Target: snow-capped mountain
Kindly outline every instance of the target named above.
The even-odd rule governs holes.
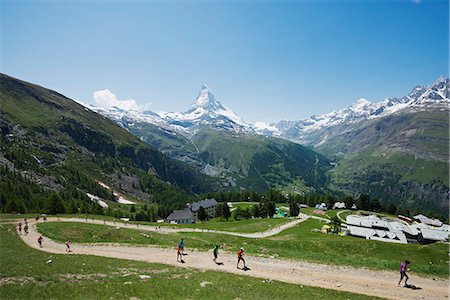
[[[165,113],[167,112],[160,112],[159,115],[167,124],[174,126],[179,127],[191,132],[195,132],[199,127],[206,126],[210,126],[219,129],[225,129],[240,132],[244,132],[253,131],[250,125],[244,121],[241,117],[215,99],[214,95],[206,85],[203,85],[195,101],[191,105],[189,110],[183,113],[175,112]]]
[[[191,104],[190,109],[185,112],[159,112],[157,113],[150,111],[124,110],[116,107],[109,108],[89,107],[93,110],[111,119],[127,129],[135,123],[150,123],[171,131],[187,136],[193,136],[200,128],[207,127],[239,133],[255,133],[251,125],[243,120],[241,117],[215,99],[215,97],[211,90],[205,85],[203,85],[195,101]]]
[[[247,123],[237,114],[218,101],[212,92],[207,86],[203,85],[196,99],[186,112],[158,112],[129,110],[127,111],[116,107],[106,108],[90,107],[90,108],[115,121],[127,129],[135,123],[150,123],[169,131],[173,131],[188,137],[193,135],[202,128],[206,127],[238,133],[257,134],[283,138],[302,143],[305,137],[321,130],[344,124],[350,124],[382,117],[401,112],[406,109],[415,110],[425,109],[431,107],[441,107],[448,108],[450,97],[450,79],[441,76],[432,84],[427,87],[421,86],[415,87],[408,95],[401,98],[387,98],[379,102],[373,103],[366,99],[362,98],[346,108],[336,110],[326,114],[314,115],[304,120],[292,121],[284,120],[277,123],[267,123],[263,122]]]
[[[257,133],[271,136],[275,136],[301,142],[304,136],[316,131],[321,130],[343,124],[349,124],[381,117],[400,112],[406,109],[423,109],[436,106],[448,107],[450,95],[450,82],[448,78],[441,76],[434,83],[427,87],[419,86],[415,87],[408,95],[401,98],[388,98],[378,102],[372,103],[366,99],[362,98],[348,107],[343,109],[339,109],[326,114],[318,115],[314,115],[307,119],[296,121],[288,121],[284,120],[277,123],[265,124],[267,123],[258,123],[254,128]]]

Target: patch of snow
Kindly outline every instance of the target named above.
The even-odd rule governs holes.
[[[121,204],[137,204],[134,202],[130,201],[126,199],[122,196],[117,193],[118,192],[113,192],[113,195],[117,197],[117,202]]]
[[[98,203],[102,208],[108,208],[108,204],[100,198],[97,196],[93,195],[89,193],[86,193],[86,194],[90,199],[91,200]]]

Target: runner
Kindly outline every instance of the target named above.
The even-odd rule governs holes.
[[[216,244],[213,250],[213,256],[214,256],[213,260],[217,265],[217,261],[216,260],[218,256],[219,245],[217,244]]]
[[[39,236],[38,241],[40,248],[42,248],[43,237],[41,236]]]
[[[19,221],[18,226],[19,234],[22,234],[22,223],[20,222]]]
[[[24,227],[24,232],[26,236],[28,233],[28,225],[27,223]]]
[[[238,255],[237,268],[240,269],[239,266],[239,262],[242,260],[244,264],[243,270],[244,269],[246,268],[245,261],[243,257],[244,253],[244,249],[242,246],[238,252]]]
[[[66,252],[72,252],[70,248],[71,241],[69,239],[65,244],[67,248],[66,247]]]
[[[401,283],[401,282],[405,276],[405,282],[404,286],[407,286],[407,282],[409,278],[407,274],[406,275],[407,267],[410,263],[410,261],[406,260],[403,262],[402,262],[400,270],[400,279],[398,285],[399,287]]]
[[[27,225],[28,225],[28,222],[26,218],[24,218],[24,224]]]
[[[177,262],[183,262],[181,251],[181,249],[180,244],[177,249]]]
[[[179,243],[179,247],[181,251],[181,255],[185,255],[184,252],[184,239],[182,238]]]

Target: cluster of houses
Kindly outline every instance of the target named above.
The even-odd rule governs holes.
[[[168,216],[166,220],[170,223],[175,224],[190,224],[198,221],[198,212],[201,206],[204,208],[208,217],[211,218],[215,217],[216,212],[216,208],[219,203],[213,198],[211,199],[207,199],[189,204],[188,203],[186,208],[182,210],[175,210]]]
[[[332,207],[332,209],[346,209],[346,204],[343,202],[335,202]],[[323,210],[327,210],[328,208],[326,203],[315,204],[315,209]],[[350,208],[350,209],[354,210],[358,209],[356,205],[357,204],[353,204]]]
[[[440,241],[444,242],[449,240],[450,227],[446,224],[443,224],[440,220],[432,219],[422,215],[418,215],[411,219],[399,215],[399,219],[395,219],[384,217],[381,218],[374,215],[365,216],[361,215],[350,215],[346,217],[346,228],[350,235],[361,237],[372,240],[400,243],[417,243],[426,244]]]

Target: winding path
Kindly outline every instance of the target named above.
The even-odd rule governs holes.
[[[140,261],[152,263],[159,263],[181,267],[227,272],[236,274],[281,281],[294,284],[301,284],[325,288],[393,299],[448,299],[448,280],[411,275],[411,282],[423,289],[415,290],[397,287],[398,276],[397,272],[385,271],[378,271],[342,266],[320,264],[298,261],[274,259],[246,256],[246,260],[251,270],[245,272],[236,268],[236,258],[234,254],[227,253],[222,251],[219,255],[219,260],[225,262],[220,267],[212,262],[212,253],[197,251],[190,251],[189,255],[185,257],[186,264],[181,264],[176,261],[176,250],[149,246],[129,246],[122,244],[72,244],[73,251],[70,255],[83,254]],[[39,234],[36,229],[36,222],[31,222],[28,236],[20,235],[26,244],[33,248],[50,253],[66,254],[64,244],[45,238],[43,248],[39,248],[37,241]],[[180,231],[180,229],[168,228],[162,228],[161,232],[166,233]],[[61,219],[61,221],[75,222],[76,219]],[[139,226],[139,229],[146,229],[146,226]],[[47,221],[57,221],[54,217]],[[102,220],[95,222],[102,224]],[[259,234],[264,237],[264,232]],[[127,228],[133,227],[127,224]]]

